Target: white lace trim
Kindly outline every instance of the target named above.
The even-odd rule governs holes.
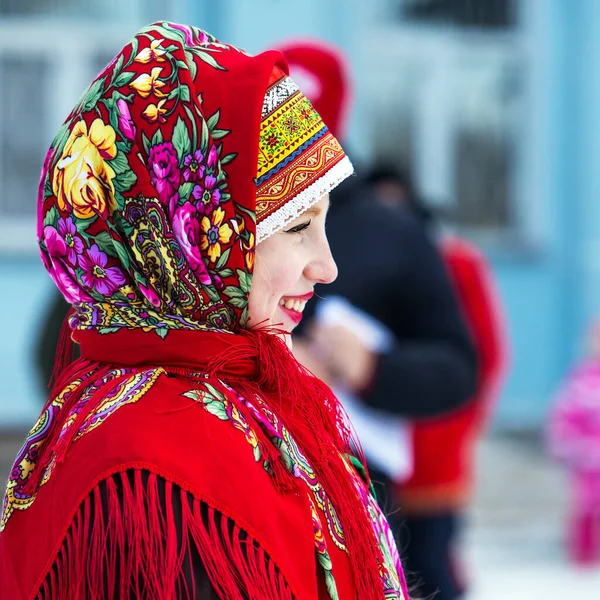
[[[263,119],[281,105],[299,89],[295,82],[288,76],[279,83],[269,90],[266,93],[263,104],[262,113],[262,119]]]
[[[257,224],[256,235],[258,244],[266,238],[280,230],[320,200],[324,194],[328,193],[354,172],[352,164],[347,156],[346,156],[319,179],[283,205],[279,209]]]

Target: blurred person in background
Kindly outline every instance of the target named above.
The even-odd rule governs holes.
[[[367,176],[359,171],[358,176],[339,187],[331,196],[331,209],[327,227],[331,248],[339,269],[338,279],[322,293],[325,297],[341,297],[357,310],[370,316],[389,333],[391,338],[384,351],[373,351],[356,333],[355,324],[328,326],[318,320],[319,306],[306,306],[308,317],[317,316],[299,333],[302,337],[295,342],[295,352],[300,361],[322,378],[348,391],[368,406],[384,414],[411,420],[431,418],[463,407],[475,394],[478,375],[476,351],[443,258],[428,230],[429,214],[418,202],[407,180],[401,181],[380,172]],[[292,74],[301,73],[300,79],[315,106],[319,106],[329,128],[337,135],[343,135],[349,88],[344,61],[335,49],[311,42],[283,46]],[[447,522],[432,523],[432,529],[415,532],[414,547],[427,547],[426,563],[414,560],[409,572],[414,575],[414,584],[423,583],[419,591],[424,594],[440,590],[440,599],[455,598],[461,593],[450,560],[453,532],[447,532]],[[405,517],[397,490],[398,481],[371,465],[372,478],[380,483],[379,495],[397,537],[403,532]],[[442,443],[435,440],[429,450],[433,454],[447,452]],[[407,556],[411,553],[412,540],[406,550]],[[328,304],[326,298],[314,304]]]
[[[59,364],[72,340],[80,346],[81,358],[60,368],[50,397],[13,465],[0,515],[0,590],[7,599],[144,598],[379,600],[409,600],[392,533],[371,492],[368,470],[341,408],[329,388],[299,365],[290,352],[291,334],[316,283],[330,283],[338,274],[324,231],[330,191],[354,170],[340,145],[290,77],[284,57],[274,50],[253,57],[193,27],[157,22],[141,30],[91,84],[58,133],[46,157],[39,192],[38,239],[45,268],[72,307]]]
[[[549,452],[567,468],[571,488],[570,493],[571,508],[567,523],[567,553],[573,564],[583,567],[600,565],[600,322],[596,322],[591,330],[588,357],[573,368],[562,385],[550,413],[547,433]]]
[[[460,565],[458,543],[464,513],[472,496],[477,442],[489,422],[507,373],[508,355],[504,316],[490,266],[479,250],[470,241],[453,234],[439,234],[439,246],[477,352],[478,373],[475,393],[464,406],[438,417],[411,421],[411,472],[407,478],[396,481],[396,493],[401,511],[390,517],[399,533],[407,570],[413,576],[421,594],[426,597],[437,592],[440,600],[459,598],[467,589],[464,570]],[[376,191],[378,200],[388,206],[409,206],[431,231],[435,228],[434,215],[418,197],[409,176],[393,167],[383,165],[375,168],[366,177]]]

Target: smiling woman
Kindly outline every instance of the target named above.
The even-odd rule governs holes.
[[[327,283],[337,276],[324,231],[329,191],[353,171],[341,147],[291,79],[283,55],[274,51],[252,57],[196,28],[158,22],[140,31],[88,88],[59,131],[45,159],[38,197],[38,238],[43,264],[72,308],[49,399],[14,462],[0,516],[0,588],[9,598],[232,598],[381,599],[407,597],[400,561],[386,522],[372,495],[364,460],[340,406],[328,387],[297,364],[285,343],[316,283]],[[79,343],[81,358],[69,364],[70,341]]]

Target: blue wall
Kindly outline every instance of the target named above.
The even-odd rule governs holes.
[[[566,368],[580,354],[586,325],[600,306],[600,117],[600,3],[595,0],[523,0],[528,72],[531,85],[530,107],[524,118],[522,172],[524,194],[519,210],[528,224],[530,251],[525,255],[510,252],[490,254],[506,311],[512,348],[512,372],[497,413],[498,425],[533,425],[542,423],[551,396]],[[179,14],[190,22],[255,53],[289,37],[318,36],[341,46],[348,53],[359,86],[369,68],[362,56],[360,32],[373,24],[373,13],[364,1],[352,0],[305,0],[300,11],[297,3],[285,3],[268,0],[223,0],[208,2],[187,0],[179,8]],[[21,259],[0,255],[0,314],[4,317],[0,358],[0,426],[32,422],[41,400],[31,366],[32,346],[40,311],[51,285],[36,257]],[[349,139],[354,148],[360,147],[368,127],[367,113],[358,94]]]
[[[43,314],[53,286],[39,259],[33,258],[22,260],[0,256],[0,314],[2,318],[0,356],[0,427],[8,427],[30,425],[39,413],[43,399],[42,390],[33,367],[33,350],[38,328],[39,321]]]
[[[532,2],[527,16],[531,46],[537,54],[533,59],[535,87],[530,117],[533,125],[526,131],[533,137],[525,143],[530,152],[529,160],[532,196],[523,197],[541,228],[532,256],[518,260],[492,257],[507,311],[513,352],[513,370],[499,409],[498,418],[500,423],[526,425],[540,423],[563,372],[583,354],[588,324],[600,307],[600,271],[598,267],[600,244],[600,210],[598,206],[600,149],[599,145],[600,75],[598,70],[600,57],[600,5],[594,0],[571,2],[567,0],[549,0],[545,2]]]

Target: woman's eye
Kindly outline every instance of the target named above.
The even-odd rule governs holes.
[[[285,230],[285,233],[299,233],[308,228],[311,223],[311,219],[306,222],[291,228],[287,230]]]

